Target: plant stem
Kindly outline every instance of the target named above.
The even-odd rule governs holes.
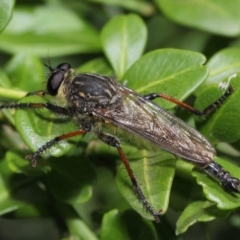
[[[0,97],[13,100],[18,100],[24,97],[25,95],[26,97],[27,92],[19,90],[15,90],[6,88],[1,88],[0,86]]]

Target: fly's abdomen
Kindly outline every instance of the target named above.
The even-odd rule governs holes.
[[[204,170],[211,176],[217,179],[218,179],[221,184],[226,190],[230,192],[234,192],[239,193],[240,191],[240,182],[238,178],[232,177],[230,173],[224,170],[222,166],[213,161],[206,166]]]

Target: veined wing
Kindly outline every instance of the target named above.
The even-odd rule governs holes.
[[[112,108],[94,109],[93,114],[125,130],[144,138],[166,150],[184,158],[195,162],[195,163],[203,166],[212,161],[215,154],[215,150],[205,137],[184,122],[153,103],[145,99],[131,90],[123,86],[119,86],[119,93],[122,98],[121,102]]]

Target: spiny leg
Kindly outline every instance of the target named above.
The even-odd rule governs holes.
[[[218,179],[222,186],[228,191],[233,192],[240,193],[240,180],[234,177],[232,177],[230,173],[224,170],[222,166],[218,164],[214,161],[213,161],[206,166],[202,167],[208,174],[217,179]],[[223,103],[226,99],[228,97],[232,94],[234,90],[232,86],[230,86],[228,90],[218,99],[213,103],[211,104],[202,111],[200,111],[192,107],[187,104],[167,95],[159,93],[152,93],[144,96],[144,98],[148,100],[152,100],[159,97],[170,101],[182,107],[199,116],[207,115],[208,114],[214,110]]]
[[[35,167],[37,162],[37,158],[46,150],[51,148],[54,145],[60,141],[73,137],[84,134],[88,131],[85,130],[78,130],[76,131],[61,135],[49,141],[38,149],[36,152],[30,155],[26,156],[26,159],[30,160],[33,167]]]
[[[156,222],[160,222],[159,216],[161,215],[161,210],[157,212],[155,211],[147,200],[143,193],[135,176],[132,170],[128,160],[121,147],[120,148],[120,144],[119,140],[112,136],[101,132],[98,134],[99,139],[109,145],[117,148],[118,152],[123,163],[131,180],[132,184],[137,195],[143,204],[143,205],[150,214],[154,217]]]
[[[32,109],[45,108],[57,114],[67,116],[69,117],[73,115],[72,114],[71,110],[61,107],[55,105],[50,103],[17,103],[13,104],[4,104],[0,105],[0,109]],[[36,166],[36,160],[39,155],[44,151],[52,147],[53,145],[62,140],[86,133],[88,131],[84,130],[78,130],[73,132],[56,137],[45,144],[41,147],[33,154],[26,157],[26,159],[27,159],[31,160],[32,166]]]
[[[45,108],[53,112],[61,115],[70,116],[72,115],[71,111],[68,109],[61,107],[55,105],[50,103],[16,103],[14,104],[4,104],[0,105],[0,109],[24,109],[31,108],[29,109]]]
[[[221,105],[226,99],[228,97],[232,94],[234,90],[232,86],[230,86],[228,90],[218,99],[213,103],[211,104],[202,111],[198,110],[187,104],[174,98],[169,96],[162,93],[153,93],[145,95],[143,97],[148,100],[153,100],[156,98],[162,98],[169,101],[174,103],[179,106],[184,108],[196,115],[201,116],[207,115]]]
[[[224,170],[222,166],[213,161],[206,167],[204,169],[208,174],[219,180],[221,184],[227,191],[232,192],[240,193],[240,180],[234,177],[232,177],[230,173]]]

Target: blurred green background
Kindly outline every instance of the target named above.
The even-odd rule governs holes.
[[[188,163],[165,151],[153,149],[138,138],[134,139],[125,133],[120,139],[140,184],[147,198],[155,209],[162,209],[164,214],[160,224],[156,224],[136,197],[116,150],[97,140],[93,133],[57,144],[40,159],[36,168],[32,168],[25,156],[36,150],[50,139],[78,128],[75,122],[53,114],[45,110],[4,110],[0,114],[0,239],[84,239],[119,240],[134,239],[240,239],[239,195],[232,195],[223,190],[218,183]],[[49,101],[59,104],[57,100],[48,96],[44,98],[37,96],[23,98],[27,92],[43,90],[49,73],[44,64],[49,64],[54,67],[63,62],[70,63],[77,73],[92,72],[110,76],[141,94],[153,92],[163,92],[186,102],[201,110],[221,96],[225,90],[219,90],[219,83],[228,83],[228,78],[240,71],[240,0],[197,0],[193,1],[181,0],[70,0],[22,1],[0,0],[0,99],[2,103],[21,102],[44,102]],[[234,176],[240,178],[239,162],[240,156],[240,102],[240,79],[237,75],[230,81],[236,91],[215,113],[203,118],[193,116],[188,112],[160,99],[155,102],[196,128],[213,143],[217,150],[217,156],[215,160]]]

